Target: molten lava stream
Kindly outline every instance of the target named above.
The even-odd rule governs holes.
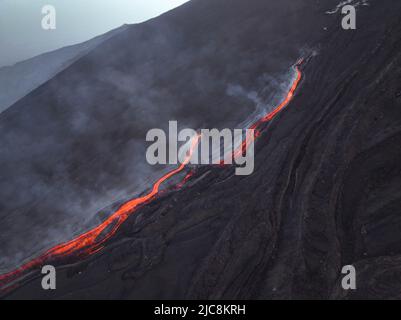
[[[164,175],[154,184],[151,192],[144,196],[131,200],[124,204],[107,219],[103,223],[72,240],[53,247],[37,258],[23,265],[17,269],[6,274],[0,275],[0,290],[9,283],[21,276],[25,272],[40,266],[50,259],[54,259],[68,256],[73,254],[77,254],[81,257],[89,256],[101,250],[103,244],[115,234],[119,228],[135,210],[139,206],[155,198],[159,193],[161,185],[172,177],[183,171],[191,159],[194,151],[200,140],[199,135],[194,138],[184,161],[178,168]],[[99,241],[99,238],[106,230],[107,232]]]
[[[254,131],[255,135],[251,133],[248,133],[245,139],[242,143],[233,153],[233,159],[238,158],[250,145],[252,143],[261,135],[259,129],[261,125],[265,123],[270,121],[291,102],[296,90],[297,89],[302,78],[302,74],[298,66],[303,65],[304,59],[302,58],[297,61],[295,65],[296,77],[285,98],[274,110],[250,126],[249,129]]]
[[[76,254],[80,257],[86,257],[95,253],[101,250],[105,242],[115,235],[120,226],[125,222],[130,215],[132,215],[139,206],[148,202],[155,198],[160,193],[160,187],[163,183],[184,170],[187,165],[190,161],[195,149],[199,145],[200,135],[193,139],[192,144],[184,162],[176,169],[166,174],[157,181],[153,186],[152,190],[147,195],[131,200],[124,204],[107,219],[98,226],[86,232],[74,239],[51,248],[42,255],[21,266],[17,269],[6,274],[0,275],[0,290],[8,290],[14,286],[6,286],[21,277],[24,273],[40,267],[50,260],[66,257]],[[302,76],[299,66],[304,62],[302,58],[295,64],[296,78],[292,85],[283,102],[271,112],[251,126],[250,128],[257,131],[262,124],[272,120],[280,111],[288,105],[300,83]],[[245,140],[239,148],[233,152],[233,157],[237,157],[240,153],[255,140],[254,136],[248,135]],[[191,178],[192,172],[186,176],[182,182],[177,185],[179,189]]]

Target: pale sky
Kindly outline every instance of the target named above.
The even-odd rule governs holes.
[[[10,65],[45,52],[51,51],[64,46],[79,43],[111,30],[126,23],[138,23],[159,15],[184,3],[189,0],[0,0],[0,66]],[[41,10],[44,5],[53,5],[56,10],[57,26],[56,30],[42,30],[41,23],[43,17]]]

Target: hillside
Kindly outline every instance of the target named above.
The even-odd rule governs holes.
[[[0,112],[5,110],[27,94],[55,76],[59,72],[66,68],[99,44],[109,38],[121,31],[124,30],[125,26],[122,27],[83,43],[63,48],[47,53],[38,56],[18,63],[12,66],[0,67]]]
[[[337,1],[193,0],[188,4],[157,19],[129,29],[107,41],[0,116],[0,138],[8,147],[8,162],[2,163],[2,176],[27,170],[26,159],[10,142],[10,137],[27,146],[32,138],[43,143],[43,150],[28,153],[37,164],[46,159],[39,177],[46,177],[51,196],[31,204],[35,196],[32,190],[24,192],[24,210],[13,202],[13,218],[40,226],[44,221],[54,223],[67,212],[74,212],[78,200],[83,201],[82,190],[91,189],[88,198],[107,200],[107,192],[118,189],[129,190],[137,169],[128,165],[126,161],[139,163],[128,146],[136,139],[141,140],[148,127],[162,127],[171,117],[195,128],[234,126],[255,110],[254,102],[226,94],[226,83],[238,84],[248,91],[256,91],[266,100],[271,98],[263,89],[276,90],[280,87],[262,81],[264,73],[278,79],[287,79],[291,65],[301,56],[313,53],[302,69],[303,80],[294,98],[285,110],[265,126],[256,146],[255,174],[245,177],[235,176],[232,167],[199,167],[182,189],[168,192],[138,210],[125,223],[103,250],[84,260],[59,261],[57,291],[51,292],[41,291],[39,274],[35,269],[8,298],[192,299],[319,299],[400,298],[401,250],[400,228],[401,139],[401,2],[394,0],[370,1],[370,6],[358,7],[358,28],[354,31],[343,31],[339,14],[325,14],[337,5]],[[56,162],[73,171],[79,196],[69,197],[63,190],[70,180],[58,186],[53,175],[47,172]],[[339,282],[342,265],[354,264],[358,271],[358,290],[343,291]],[[71,122],[81,111],[86,113],[85,130],[75,130]],[[5,230],[2,243],[10,248],[23,250]],[[21,234],[21,228],[3,218],[2,228]],[[54,198],[59,195],[66,210],[55,215]],[[1,192],[21,188],[14,182],[6,188],[3,181],[15,181],[0,179]],[[24,114],[28,107],[35,111],[34,117]],[[33,236],[26,231],[23,236],[30,240]],[[44,138],[51,136],[50,143],[51,149]]]

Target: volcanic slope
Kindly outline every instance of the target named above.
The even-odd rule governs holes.
[[[304,78],[291,104],[266,126],[256,145],[255,173],[247,177],[234,176],[234,168],[201,167],[180,191],[168,193],[139,210],[129,218],[106,248],[90,258],[58,269],[58,289],[52,293],[41,290],[39,276],[28,277],[8,298],[112,298],[133,299],[166,298],[277,299],[314,298],[318,299],[399,298],[401,269],[400,201],[401,197],[401,99],[401,2],[389,1],[370,1],[370,6],[358,8],[358,28],[354,32],[341,29],[340,15],[324,15],[324,7],[334,7],[336,3],[318,2],[314,12],[327,23],[319,39],[312,39],[316,54],[303,69]],[[357,268],[357,291],[342,291],[340,280],[342,266],[352,264]],[[311,25],[317,21],[297,24],[298,46],[312,45],[304,34],[313,34]],[[254,15],[261,11],[262,2],[247,1],[255,10]],[[191,5],[181,10],[208,3],[194,1]]]

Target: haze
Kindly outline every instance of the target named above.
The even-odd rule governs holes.
[[[127,23],[138,23],[159,15],[184,3],[189,0],[0,0],[0,66],[11,65],[15,63],[58,48],[85,41]],[[56,8],[57,16],[57,30],[43,30],[41,26],[42,15],[41,10],[43,6],[49,4]]]

